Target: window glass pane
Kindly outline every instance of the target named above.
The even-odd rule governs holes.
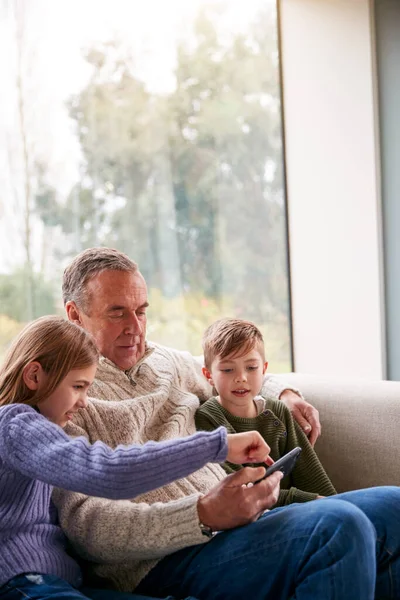
[[[150,296],[149,339],[200,354],[203,329],[219,316],[230,315],[254,320],[264,332],[271,370],[290,370],[290,340],[284,194],[282,180],[282,154],[276,11],[273,0],[230,0],[225,2],[201,0],[95,0],[0,0],[0,46],[2,91],[0,95],[0,249],[0,353],[23,323],[36,316],[61,311],[61,270],[78,251],[94,245],[115,246],[137,261],[148,283]]]

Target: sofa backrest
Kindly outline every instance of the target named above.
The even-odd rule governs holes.
[[[300,390],[308,401],[319,410],[322,427],[322,434],[315,447],[320,459],[338,492],[378,485],[400,485],[400,382],[377,381],[325,378],[310,375],[294,374],[278,376]]]

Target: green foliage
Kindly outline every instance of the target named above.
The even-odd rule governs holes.
[[[47,183],[44,165],[37,164],[34,210],[48,231],[56,227],[62,230],[69,242],[56,248],[58,257],[72,256],[83,248],[98,245],[108,245],[124,251],[138,262],[151,290],[150,339],[199,353],[201,335],[208,324],[224,314],[253,319],[263,329],[276,370],[289,367],[288,298],[285,213],[283,197],[281,131],[275,14],[266,9],[260,12],[245,33],[221,35],[219,24],[224,15],[208,4],[195,21],[190,43],[179,43],[177,50],[174,90],[163,94],[152,91],[135,75],[134,60],[126,56],[117,43],[99,43],[86,51],[85,58],[93,71],[85,89],[69,101],[69,113],[74,123],[82,154],[81,176],[64,203],[60,202],[54,189]],[[0,277],[0,312],[20,322],[25,319],[27,280],[33,291],[33,316],[55,311],[51,286],[28,270]]]
[[[46,182],[46,166],[40,162],[36,162],[36,190],[34,200],[35,211],[42,221],[45,227],[53,227],[63,222],[64,218],[64,208],[57,201],[56,190]]]
[[[200,13],[195,25],[195,42],[177,47],[176,91],[164,96],[153,94],[134,76],[129,60],[121,56],[118,46],[110,43],[93,47],[86,56],[94,71],[86,88],[71,100],[70,113],[75,122],[85,160],[86,186],[72,197],[78,199],[83,245],[103,244],[117,247],[135,258],[151,287],[158,287],[166,297],[175,297],[182,289],[218,299],[227,293],[243,313],[257,320],[269,320],[272,314],[287,314],[287,281],[284,209],[282,191],[282,161],[275,17],[267,11],[261,12],[247,33],[232,37],[229,43],[220,41],[211,8]]]
[[[0,274],[0,314],[18,322],[24,322],[32,318],[36,318],[43,315],[56,313],[53,289],[49,283],[45,281],[41,275],[30,273],[28,269],[22,268],[8,275]],[[27,298],[29,277],[31,277],[32,290],[33,296],[33,315],[27,315]]]
[[[19,332],[22,328],[24,324],[11,319],[7,315],[0,314],[0,362],[8,346],[11,341]]]
[[[154,288],[149,290],[149,301],[150,305],[147,331],[149,339],[165,345],[190,352],[194,355],[202,355],[201,340],[206,327],[223,315],[228,316],[238,316],[230,296],[220,298],[219,302],[200,293],[180,295],[169,299],[164,297],[159,290]],[[267,360],[269,361],[269,369],[274,373],[290,371],[290,352],[287,334],[287,321],[275,314],[275,318],[268,322],[261,322],[257,323],[264,336]]]
[[[279,126],[277,69],[274,63],[274,40],[264,32],[273,30],[267,13],[262,13],[248,35],[236,37],[229,47],[221,45],[211,22],[206,14],[202,14],[196,23],[197,45],[194,50],[181,46],[178,55],[177,88],[170,100],[174,126],[171,141],[173,174],[181,254],[188,257],[184,269],[191,290],[201,281],[206,292],[214,295],[229,292],[241,304],[244,298],[251,304],[252,317],[261,319],[262,315],[256,308],[261,298],[268,304],[285,309],[287,294],[286,284],[284,211],[280,197],[282,186],[280,175],[282,158]],[[268,160],[275,171],[272,181],[266,180],[265,171]]]

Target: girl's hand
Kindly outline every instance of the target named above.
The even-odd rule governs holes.
[[[270,451],[270,448],[260,434],[255,431],[241,433],[228,435],[228,453],[227,460],[235,464],[252,463],[259,463],[264,462],[268,465],[270,465],[274,462],[269,455]]]

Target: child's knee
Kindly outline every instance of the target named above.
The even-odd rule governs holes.
[[[316,523],[315,533],[333,538],[347,539],[352,545],[369,546],[375,549],[376,538],[376,534],[374,526],[364,512],[356,506],[343,500],[335,499],[325,499],[322,501],[318,501],[319,514],[319,518]]]

